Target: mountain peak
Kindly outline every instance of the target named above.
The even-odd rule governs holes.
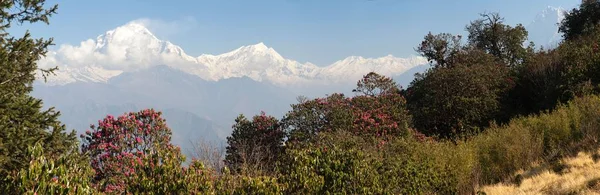
[[[259,42],[259,43],[251,45],[243,46],[230,52],[223,54],[219,55],[222,56],[247,56],[245,57],[252,56],[268,56],[275,60],[285,60],[279,53],[272,48],[266,46],[263,42]]]
[[[114,29],[110,30],[103,34],[97,37],[97,42],[100,47],[108,43],[113,42],[128,42],[134,39],[158,40],[150,30],[148,30],[143,24],[133,21],[118,27]]]
[[[252,45],[244,46],[240,48],[244,48],[244,50],[256,52],[261,53],[271,53],[275,52],[276,53],[273,49],[267,46],[262,42],[259,42],[259,43]]]
[[[266,46],[263,42],[259,42],[259,43],[252,45],[250,45],[250,47],[261,50],[266,50],[270,48]]]

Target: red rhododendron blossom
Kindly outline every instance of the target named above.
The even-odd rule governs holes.
[[[99,121],[96,129],[92,124],[92,131],[86,133],[82,135],[83,139],[82,151],[90,155],[90,163],[96,174],[93,180],[94,184],[104,184],[97,187],[104,192],[124,192],[130,182],[135,183],[132,177],[136,175],[139,170],[145,170],[142,166],[149,162],[150,166],[155,166],[154,161],[161,162],[164,160],[163,153],[175,153],[179,154],[179,150],[170,143],[171,137],[171,131],[167,126],[165,120],[160,117],[162,114],[151,109],[147,109],[136,113],[128,113],[116,118],[110,115]],[[153,142],[143,142],[147,138]]]

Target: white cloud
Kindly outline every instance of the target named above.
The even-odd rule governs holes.
[[[56,50],[48,52],[47,56],[39,61],[38,65],[43,68],[56,67],[54,66],[62,67],[75,68],[91,66],[96,66],[108,70],[119,70],[128,71],[141,69],[152,65],[175,64],[186,65],[192,63],[195,59],[185,54],[182,49],[168,42],[156,38],[157,34],[168,35],[175,35],[190,29],[196,24],[194,18],[189,17],[180,20],[170,21],[148,19],[144,18],[135,20],[101,35],[96,39],[90,39],[83,41],[78,45],[62,44]]]
[[[142,18],[132,21],[143,25],[161,39],[165,39],[168,40],[181,33],[189,32],[198,26],[197,20],[193,17],[189,16],[177,20],[165,21],[167,20],[158,19]]]

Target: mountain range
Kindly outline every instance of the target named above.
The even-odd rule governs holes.
[[[327,66],[318,66],[309,62],[303,63],[283,57],[274,49],[261,42],[254,45],[243,46],[226,53],[217,55],[204,54],[197,57],[190,56],[180,47],[157,37],[140,23],[131,22],[91,39],[81,42],[78,46],[62,45],[56,50],[48,52],[47,56],[39,61],[38,65],[43,68],[58,66],[59,70],[45,82],[37,80],[32,95],[42,99],[47,107],[53,106],[62,112],[61,120],[71,129],[83,132],[92,124],[108,114],[117,115],[146,108],[154,108],[163,112],[168,124],[173,129],[173,142],[189,150],[192,142],[197,139],[224,141],[231,131],[231,127],[236,116],[243,114],[249,117],[264,111],[279,118],[286,113],[299,95],[314,97],[337,92],[350,93],[357,80],[365,74],[372,71],[394,78],[401,86],[406,87],[416,73],[425,71],[429,66],[425,58],[416,56],[401,58],[389,55],[378,58],[366,58],[359,56],[351,56]],[[549,7],[530,24],[526,26],[531,33],[530,39],[549,44],[560,40],[555,22],[563,17],[561,9]]]
[[[49,52],[45,58],[40,61],[41,67],[61,67],[56,76],[49,78],[47,85],[63,85],[75,82],[97,82],[106,83],[109,79],[126,72],[131,72],[159,65],[165,65],[177,70],[186,72],[208,81],[216,81],[231,78],[247,77],[259,82],[266,81],[279,86],[286,86],[303,85],[313,83],[342,83],[357,79],[365,73],[371,71],[384,72],[390,74],[398,74],[415,66],[427,63],[424,57],[413,56],[408,58],[398,58],[390,55],[379,58],[365,58],[358,56],[351,56],[323,68],[310,63],[302,63],[282,57],[278,52],[261,42],[254,45],[243,46],[232,51],[218,55],[203,54],[197,57],[188,56],[184,50],[168,41],[160,40],[141,24],[134,21],[107,32],[99,36],[95,40],[91,39],[83,42],[78,46],[63,45],[56,51]]]

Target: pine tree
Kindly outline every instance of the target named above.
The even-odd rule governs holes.
[[[56,68],[43,70],[37,67],[37,61],[47,53],[47,47],[52,44],[52,39],[33,39],[28,30],[21,38],[16,38],[8,33],[11,26],[17,24],[42,22],[48,24],[48,18],[58,10],[56,5],[45,9],[45,0],[13,0],[0,2],[0,178],[6,178],[7,174],[14,174],[29,164],[30,158],[27,154],[27,148],[38,143],[42,145],[47,156],[54,157],[69,151],[76,142],[76,136],[74,131],[68,134],[65,131],[65,126],[58,121],[59,113],[52,108],[48,109],[42,109],[42,101],[31,96],[32,86],[37,72],[45,78],[48,74],[53,72]],[[1,182],[0,187],[8,187],[3,185],[11,182]]]

